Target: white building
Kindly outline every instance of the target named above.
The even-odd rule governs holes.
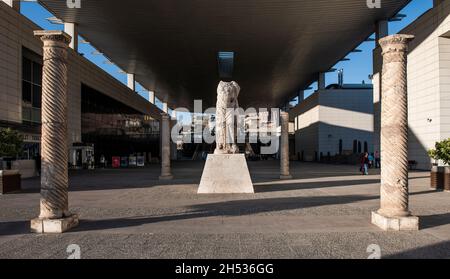
[[[398,33],[415,35],[415,39],[410,44],[410,51],[408,55],[408,121],[409,127],[408,152],[409,160],[416,161],[418,169],[430,169],[432,163],[426,151],[433,148],[436,142],[450,137],[450,1],[435,1],[435,6]],[[379,134],[380,96],[381,51],[379,47],[374,50],[374,113],[375,129],[374,144],[376,149],[380,148]]]
[[[307,161],[315,161],[319,160],[321,156],[332,156],[340,154],[349,154],[365,152],[374,152],[372,143],[373,129],[373,117],[372,94],[373,90],[371,85],[345,85],[340,88],[318,90],[298,105],[290,110],[290,115],[291,121],[294,121],[295,135],[295,155],[297,159]]]

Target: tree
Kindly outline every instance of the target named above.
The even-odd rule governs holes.
[[[11,128],[8,128],[4,129],[0,129],[0,157],[15,157],[20,153],[21,153],[23,146],[23,136],[18,133],[17,131],[11,129]]]
[[[437,143],[436,141],[435,148],[428,151],[429,156],[433,159],[443,161],[445,165],[450,165],[450,138]]]

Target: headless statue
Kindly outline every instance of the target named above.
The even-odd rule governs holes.
[[[215,130],[216,138],[216,145],[215,154],[235,154],[239,153],[239,149],[236,143],[237,141],[237,123],[235,115],[235,110],[239,107],[238,102],[238,98],[240,91],[239,85],[235,82],[225,82],[221,81],[218,86],[217,93],[216,118],[216,126]]]

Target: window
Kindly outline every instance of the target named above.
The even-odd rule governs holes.
[[[342,155],[343,151],[343,141],[341,138],[339,141],[339,155]]]
[[[362,151],[362,146],[360,141],[358,141],[358,153],[361,153]]]
[[[22,119],[24,122],[35,123],[41,123],[42,92],[42,57],[27,49],[23,47],[22,68]]]
[[[364,145],[364,151],[365,153],[368,152],[368,144],[365,140]]]

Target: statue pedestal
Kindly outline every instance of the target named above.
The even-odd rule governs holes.
[[[244,154],[226,154],[222,155],[216,154],[209,154],[206,161],[198,191],[199,194],[226,194],[249,193],[254,193],[254,190],[247,164]]]

